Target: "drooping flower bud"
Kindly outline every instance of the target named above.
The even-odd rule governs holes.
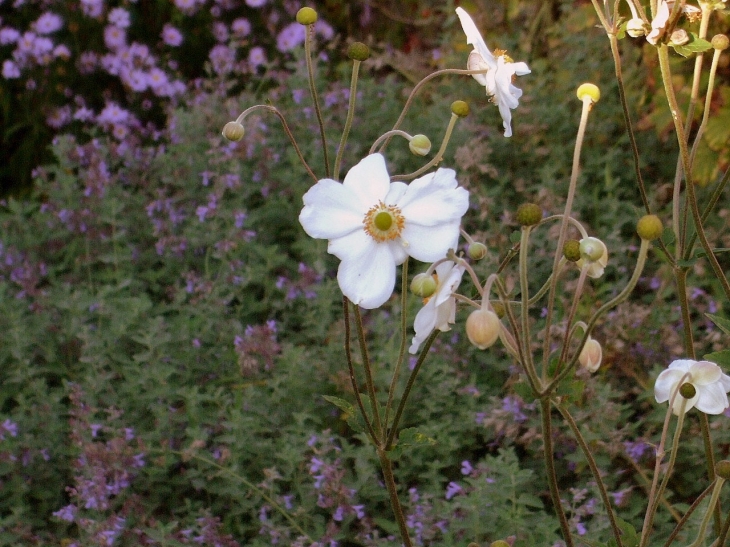
[[[518,207],[516,214],[516,221],[522,226],[533,226],[539,223],[542,218],[542,211],[540,207],[533,203],[524,203]]]
[[[235,142],[240,141],[243,137],[245,133],[244,126],[240,123],[235,121],[231,121],[226,124],[223,129],[222,133],[223,137],[231,141]]]
[[[661,221],[657,215],[645,215],[638,221],[636,230],[641,239],[649,241],[655,240],[661,236],[663,232],[663,226]]]
[[[296,13],[296,21],[303,25],[313,25],[317,21],[318,17],[317,12],[313,8],[309,7],[303,7]]]
[[[365,44],[361,42],[354,42],[348,47],[347,54],[350,59],[360,61],[364,61],[368,59],[370,55],[370,51],[369,47]]]
[[[720,477],[726,480],[730,479],[730,460],[720,460],[715,465],[715,473]]]
[[[484,309],[479,309],[472,312],[467,319],[466,324],[466,332],[470,342],[478,348],[482,350],[492,346],[497,341],[501,327],[499,319],[493,311]]]
[[[473,242],[468,246],[467,253],[469,257],[473,260],[477,261],[483,259],[486,255],[488,250],[485,244],[478,242]]]
[[[460,117],[466,117],[469,113],[469,106],[465,101],[457,100],[452,103],[451,108],[452,113]]]
[[[627,34],[632,37],[636,38],[637,37],[644,36],[646,32],[643,20],[637,17],[631,19],[627,22],[626,29]]]
[[[409,149],[414,155],[423,156],[427,155],[431,149],[431,142],[427,136],[421,134],[417,134],[410,139],[409,144]]]
[[[576,262],[581,259],[580,248],[580,242],[577,240],[567,240],[564,245],[563,250],[563,254],[566,259],[571,262]]]
[[[413,279],[410,286],[411,292],[415,295],[422,298],[427,298],[433,295],[438,286],[437,282],[432,275],[425,273],[418,273]]]
[[[580,365],[589,371],[589,372],[594,373],[599,369],[602,361],[602,348],[599,342],[589,336],[578,358]]]
[[[587,275],[592,278],[600,278],[603,274],[608,258],[607,248],[601,240],[593,237],[588,237],[581,240],[579,246],[581,258],[575,264],[581,269],[586,263],[588,266]]]

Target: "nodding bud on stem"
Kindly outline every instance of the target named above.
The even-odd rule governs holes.
[[[354,42],[348,47],[347,54],[350,59],[360,61],[364,61],[368,59],[370,55],[369,47],[365,44],[360,42]]]
[[[723,50],[727,49],[730,45],[730,39],[726,35],[722,34],[717,34],[712,38],[711,43],[712,47],[717,50]]]
[[[524,203],[518,207],[516,214],[516,219],[519,224],[524,227],[537,225],[542,219],[542,211],[540,207],[533,203]]]
[[[730,460],[720,460],[715,465],[715,471],[716,475],[726,480],[730,479]]]
[[[563,254],[566,259],[571,262],[577,262],[581,257],[580,246],[580,242],[577,240],[569,240],[565,242],[563,249]]]
[[[635,38],[637,37],[644,36],[646,33],[643,20],[637,17],[638,18],[633,18],[628,21],[626,27],[626,31],[628,35]]]
[[[595,373],[600,367],[602,360],[602,348],[599,342],[588,336],[585,344],[579,355],[579,364],[591,373]]]
[[[637,223],[636,230],[641,239],[649,241],[655,240],[661,236],[663,232],[663,226],[661,221],[657,215],[644,215]]]
[[[468,246],[467,253],[469,257],[473,260],[477,261],[483,259],[486,255],[488,250],[485,244],[478,242],[473,242]]]
[[[426,135],[418,134],[409,139],[409,149],[414,155],[423,156],[427,155],[431,149],[431,142]]]
[[[694,385],[688,382],[682,384],[679,389],[679,393],[683,398],[688,399],[692,399],[696,394],[696,389]]]
[[[589,100],[594,105],[600,98],[600,92],[599,88],[595,85],[591,83],[584,83],[578,87],[577,92],[577,96],[581,101],[585,101]]]
[[[501,327],[499,319],[493,311],[485,309],[479,309],[472,312],[467,319],[466,324],[466,333],[471,343],[478,348],[483,350],[492,346],[498,339]]]
[[[410,286],[411,292],[415,295],[422,298],[427,298],[433,295],[437,288],[437,283],[433,276],[426,273],[418,273],[413,279]]]
[[[317,14],[315,10],[309,7],[303,7],[296,13],[296,21],[303,25],[312,25],[316,22],[318,18]]]
[[[452,103],[451,108],[452,113],[460,117],[466,117],[469,113],[469,105],[465,101],[457,100]]]
[[[245,133],[244,128],[241,123],[235,121],[231,121],[226,124],[223,129],[222,133],[223,137],[231,141],[235,142],[240,141],[243,137]]]

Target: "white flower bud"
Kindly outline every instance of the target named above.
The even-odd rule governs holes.
[[[589,372],[594,373],[599,369],[602,361],[602,348],[599,342],[593,339],[589,336],[584,346],[579,355],[579,361],[580,365],[589,371]]]
[[[644,26],[644,22],[639,18],[632,18],[627,22],[626,31],[628,35],[635,38],[637,37],[644,36],[646,33]]]
[[[478,348],[482,350],[492,346],[499,337],[501,326],[498,316],[491,310],[479,309],[472,312],[467,319],[466,324],[466,332],[470,342]]]

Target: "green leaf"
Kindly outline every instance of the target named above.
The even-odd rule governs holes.
[[[405,448],[436,444],[436,440],[422,433],[418,432],[416,428],[407,428],[400,431],[397,443],[388,453],[389,457],[394,460],[399,459]]]
[[[536,399],[536,395],[532,388],[527,381],[521,380],[512,385],[513,391],[526,402],[530,402]]]
[[[365,423],[360,414],[352,404],[345,400],[334,396],[330,396],[322,395],[323,399],[333,404],[343,411],[343,415],[341,417],[354,431],[361,432],[365,430]]]
[[[684,45],[678,46],[673,46],[675,51],[679,54],[685,57],[688,57],[694,54],[706,51],[712,48],[711,43],[698,37],[695,33],[690,33],[690,41]]]
[[[726,334],[730,335],[730,319],[723,318],[713,314],[705,313],[704,315],[709,319],[721,330]]]
[[[710,353],[703,356],[704,359],[715,363],[726,369],[730,369],[730,350],[724,350],[716,352]]]

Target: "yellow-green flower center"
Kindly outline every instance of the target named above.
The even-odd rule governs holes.
[[[385,205],[382,201],[366,212],[363,221],[364,229],[372,238],[378,242],[390,241],[399,237],[404,227],[405,219],[398,207]]]

